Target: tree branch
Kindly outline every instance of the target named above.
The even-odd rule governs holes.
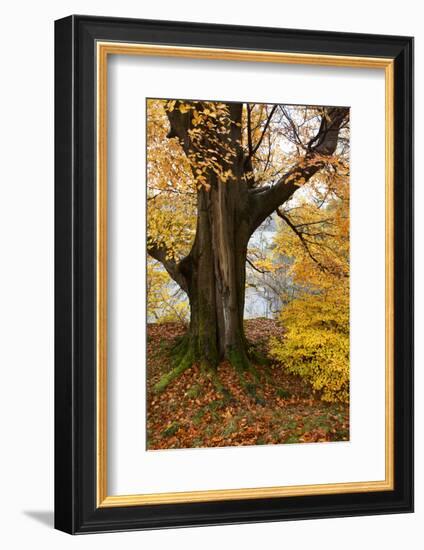
[[[261,274],[269,273],[269,271],[267,270],[262,270],[257,267],[247,256],[246,259],[247,262],[253,269]]]
[[[253,155],[252,138],[251,117],[251,109],[249,103],[246,104],[247,116],[247,129],[248,149],[249,153],[248,157],[252,157]]]
[[[259,139],[255,146],[251,149],[250,150],[250,156],[254,156],[254,155],[260,146],[267,130],[277,106],[278,105],[274,105],[271,110],[270,114],[268,116],[264,126],[263,130]]]
[[[305,147],[300,137],[295,124],[292,118],[288,113],[285,107],[281,105],[280,108],[283,114],[286,118],[287,119],[292,130],[294,136],[294,140],[293,141],[296,145],[302,147],[300,148],[305,149]]]
[[[186,276],[181,270],[182,263],[186,261],[186,258],[177,263],[172,259],[167,258],[167,249],[163,246],[159,246],[155,244],[147,245],[147,251],[149,255],[161,263],[164,267],[167,272],[170,276],[181,288],[183,290],[188,294],[188,281]]]
[[[177,101],[172,111],[166,108],[166,114],[170,124],[170,129],[167,135],[167,139],[177,137],[185,153],[188,154],[190,147],[190,139],[188,131],[192,126],[192,112],[182,113],[179,109],[179,105],[184,102]],[[192,102],[196,105],[201,106],[201,103],[197,102]]]
[[[323,271],[327,270],[314,256],[309,249],[308,242],[306,241],[302,232],[298,230],[297,226],[293,224],[289,218],[282,212],[280,208],[276,208],[276,212],[279,217],[285,221],[285,222],[293,231],[298,237],[302,244],[305,250],[309,256],[319,267]]]
[[[322,118],[320,127],[315,137],[309,142],[307,153],[295,166],[281,177],[276,184],[270,187],[265,193],[250,193],[251,217],[251,225],[250,229],[251,235],[267,217],[281,205],[288,201],[301,185],[305,184],[311,177],[325,166],[325,161],[318,158],[332,155],[336,149],[340,130],[348,115],[348,108],[327,108]]]

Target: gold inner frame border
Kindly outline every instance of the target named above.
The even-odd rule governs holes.
[[[97,324],[96,347],[96,385],[97,389],[96,432],[97,507],[139,506],[153,504],[164,504],[317,495],[394,490],[394,240],[394,59],[380,58],[226,49],[96,41],[97,87],[96,91],[97,113],[96,188],[97,192],[96,223],[97,242],[96,265],[97,282],[96,311]],[[107,487],[107,179],[107,64],[109,55],[128,55],[259,62],[342,67],[384,69],[385,73],[385,279],[386,290],[385,336],[385,480],[321,484],[210,490],[179,492],[121,495],[108,496]]]

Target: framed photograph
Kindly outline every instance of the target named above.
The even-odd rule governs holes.
[[[402,37],[81,16],[70,16],[55,23],[55,527],[72,534],[125,530],[408,512],[413,511],[413,127],[413,38]]]

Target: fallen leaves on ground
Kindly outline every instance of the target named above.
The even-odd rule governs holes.
[[[347,441],[349,437],[349,408],[347,404],[322,402],[312,392],[310,387],[299,377],[286,373],[281,365],[256,366],[260,376],[259,384],[252,378],[247,381],[254,391],[246,391],[246,385],[242,385],[235,369],[227,362],[221,363],[217,372],[219,379],[231,396],[221,394],[209,377],[201,372],[199,366],[195,364],[176,379],[159,395],[151,391],[154,385],[171,367],[171,351],[176,341],[185,331],[184,325],[178,323],[148,324],[147,354],[148,358],[147,387],[147,446],[148,450],[159,449],[232,446],[340,441]],[[245,322],[246,336],[256,350],[266,355],[269,336],[285,333],[279,322],[269,319],[253,319]]]

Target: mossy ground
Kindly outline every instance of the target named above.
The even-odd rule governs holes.
[[[171,368],[174,347],[184,333],[184,327],[176,323],[148,325],[147,410],[147,449],[189,448],[336,441],[345,441],[349,439],[349,405],[322,402],[312,393],[310,388],[301,378],[285,373],[281,366],[263,361],[254,364],[254,371],[245,373],[242,381],[233,365],[228,362],[221,363],[216,373],[219,382],[197,364],[190,366],[169,382],[160,394],[153,389]],[[254,355],[267,359],[267,344],[270,334],[282,333],[282,329],[276,322],[268,319],[254,319],[245,322],[246,335],[253,346]]]

